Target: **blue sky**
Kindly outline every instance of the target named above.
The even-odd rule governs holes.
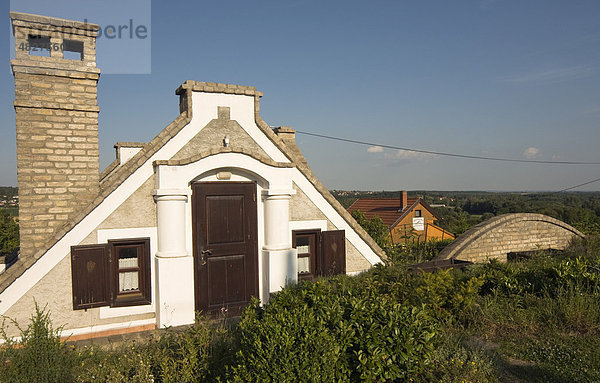
[[[257,86],[264,94],[261,103],[261,117],[272,126],[288,125],[298,130],[397,146],[466,154],[528,159],[600,162],[600,1],[507,1],[497,0],[431,1],[307,1],[273,1],[152,1],[149,37],[151,44],[150,74],[102,74],[99,83],[100,127],[100,164],[102,169],[113,160],[115,141],[149,141],[178,114],[178,101],[173,91],[186,79]],[[558,190],[600,177],[600,165],[543,165],[451,159],[356,145],[297,135],[297,141],[316,174],[328,188],[372,190]],[[99,8],[96,1],[60,1],[16,0],[4,5],[2,22],[8,38],[0,39],[4,70],[0,72],[0,121],[4,127],[4,139],[0,144],[0,185],[16,185],[15,123],[13,106],[14,83],[10,69],[9,9],[58,17],[119,22],[125,12],[140,20],[150,16],[149,8],[137,5],[124,11],[109,2]],[[109,59],[137,60],[140,68],[149,63],[140,54],[105,52]],[[599,182],[578,190],[600,190]]]

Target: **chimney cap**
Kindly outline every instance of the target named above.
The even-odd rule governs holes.
[[[99,31],[100,27],[96,24],[85,22],[70,20],[65,19],[39,15],[12,11],[10,13],[10,17],[14,24],[14,21],[20,21],[28,23],[35,23],[45,25],[51,25],[57,27],[62,27],[86,30],[93,31]]]
[[[288,126],[281,126],[279,127],[274,127],[273,129],[277,134],[282,133],[295,133],[295,130],[292,128]]]

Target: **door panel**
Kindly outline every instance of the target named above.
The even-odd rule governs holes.
[[[240,196],[207,196],[206,201],[207,219],[212,224],[208,227],[207,244],[208,246],[220,244],[227,244],[244,242],[244,229],[243,210],[244,198]]]
[[[202,182],[193,184],[193,225],[196,309],[211,314],[226,310],[227,314],[237,315],[248,302],[251,296],[258,296],[258,264],[256,198],[256,184],[248,182]]]

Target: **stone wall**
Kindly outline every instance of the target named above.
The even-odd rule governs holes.
[[[21,257],[25,258],[33,256],[37,251],[44,248],[57,229],[68,222],[97,196],[99,187],[97,83],[100,71],[95,67],[95,42],[98,26],[59,19],[11,12],[15,38],[15,58],[11,63],[15,79],[15,97],[17,152],[17,171],[19,191],[19,201]],[[33,35],[49,39],[48,51],[50,57],[36,56],[26,48],[31,44]],[[63,50],[75,41],[81,44],[81,61],[63,58]]]
[[[584,236],[581,232],[567,224],[551,217],[540,214],[526,213],[520,214],[506,214],[492,218],[473,227],[461,235],[438,255],[435,259],[448,259],[453,258],[475,262],[483,262],[489,259],[495,259],[506,260],[507,254],[513,252],[521,252],[548,249],[565,249],[573,238]]]

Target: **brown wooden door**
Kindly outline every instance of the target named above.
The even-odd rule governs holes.
[[[193,184],[193,237],[195,276],[195,301],[196,310],[211,314],[222,312],[228,315],[238,315],[240,311],[249,301],[251,296],[258,296],[257,206],[256,201],[256,184],[251,182],[200,182]]]

